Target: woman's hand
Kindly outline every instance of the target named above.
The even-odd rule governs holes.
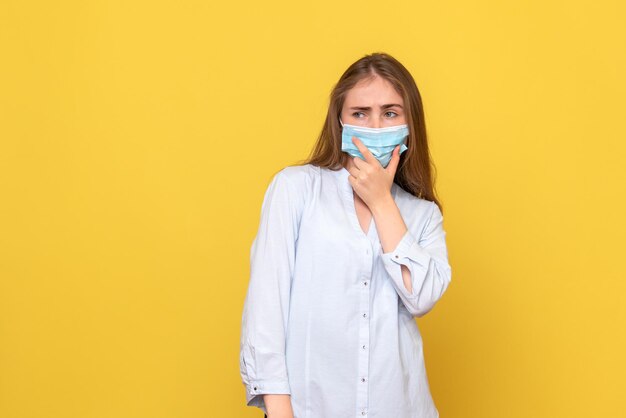
[[[351,175],[348,178],[350,183],[357,194],[372,211],[377,206],[387,203],[390,199],[394,200],[391,195],[391,189],[395,175],[399,160],[399,151],[400,145],[395,147],[390,161],[385,169],[358,137],[352,137],[352,141],[357,147],[361,153],[366,159],[364,160],[358,157],[353,157],[353,166],[347,169]]]

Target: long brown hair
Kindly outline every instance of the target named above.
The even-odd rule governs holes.
[[[441,205],[435,194],[435,178],[432,177],[431,167],[436,175],[436,168],[432,162],[428,145],[422,100],[417,86],[411,74],[400,62],[386,53],[377,52],[362,57],[347,69],[333,88],[330,95],[330,102],[324,124],[317,140],[307,159],[296,164],[301,165],[309,164],[334,170],[341,169],[351,156],[341,150],[341,129],[339,118],[347,92],[360,81],[377,75],[387,80],[403,98],[406,121],[409,128],[409,137],[406,145],[408,149],[400,155],[400,161],[393,181],[413,195],[436,203],[443,213]]]

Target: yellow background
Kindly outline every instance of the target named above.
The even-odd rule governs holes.
[[[0,11],[0,418],[130,418],[259,417],[263,412],[247,406],[238,368],[240,317],[249,274],[249,249],[257,227],[263,194],[273,173],[307,155],[321,127],[331,87],[348,65],[368,52],[385,51],[399,59],[413,74],[423,96],[453,272],[451,286],[434,311],[417,321],[423,334],[431,389],[442,418],[626,417],[625,378],[626,271],[624,267],[626,40],[626,7],[624,1],[426,1],[368,2],[104,1],[45,2],[2,0]]]

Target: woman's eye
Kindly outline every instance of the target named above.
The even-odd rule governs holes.
[[[355,112],[351,115],[357,117],[356,115],[361,114],[363,114],[363,112]]]
[[[395,112],[391,111],[388,112],[385,113],[387,114],[391,114],[389,113],[396,115],[392,117],[398,116],[397,115]]]

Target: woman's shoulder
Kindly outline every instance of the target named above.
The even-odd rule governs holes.
[[[288,165],[277,171],[270,177],[266,192],[266,195],[273,196],[279,196],[282,201],[295,205],[300,206],[304,205],[310,194],[311,189],[315,183],[315,178],[318,174],[318,167],[308,164],[304,165]]]
[[[281,169],[275,176],[283,178],[287,182],[298,188],[305,188],[310,185],[320,174],[320,168],[311,164],[303,164],[299,165],[288,165]]]
[[[299,177],[315,175],[319,174],[320,167],[310,164],[296,164],[292,165],[288,165],[283,168],[278,172],[284,173],[286,175],[294,177]]]
[[[405,190],[400,186],[396,183],[393,184],[396,190],[396,200],[399,200],[409,206],[414,210],[432,209],[432,205],[435,202],[422,198],[418,197],[409,192]]]
[[[406,191],[398,185],[394,183],[396,190],[396,203],[402,214],[404,219],[416,230],[422,229],[429,221],[437,205],[432,201],[418,197]]]

